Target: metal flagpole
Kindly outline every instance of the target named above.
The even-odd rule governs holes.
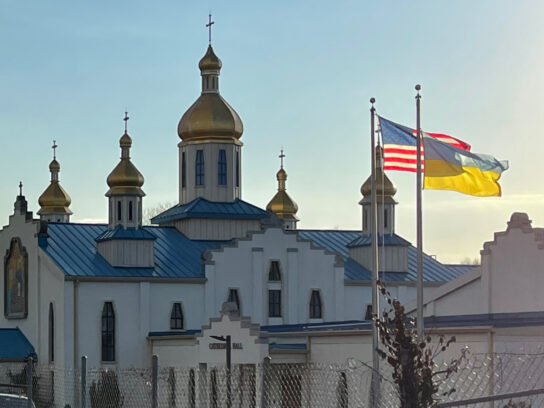
[[[423,299],[423,264],[422,233],[422,205],[421,164],[421,157],[422,139],[420,119],[420,101],[421,97],[419,93],[421,87],[419,84],[414,87],[417,92],[416,96],[417,136],[417,198],[416,211],[417,233],[417,331],[420,342],[423,339],[424,333]]]
[[[377,283],[378,279],[378,247],[377,243],[378,239],[377,230],[377,207],[376,184],[375,125],[375,110],[374,106],[375,98],[370,98],[371,107],[370,111],[371,115],[371,225],[372,259],[372,308],[373,314],[379,319],[379,303]],[[379,369],[378,342],[378,328],[374,323],[372,335],[373,357],[372,387],[371,398],[371,407],[378,406],[380,397]]]

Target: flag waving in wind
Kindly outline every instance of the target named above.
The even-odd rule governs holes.
[[[390,170],[407,171],[416,172],[417,151],[416,150],[416,130],[404,126],[388,120],[378,115],[384,147],[384,170]],[[460,140],[448,135],[436,133],[427,133],[426,135],[461,149],[469,151],[472,146]],[[424,164],[422,160],[422,172]]]
[[[477,196],[501,196],[501,189],[498,181],[503,171],[508,170],[508,162],[496,160],[492,155],[471,153],[469,144],[447,135],[422,132],[423,136],[422,161],[422,172],[424,176],[424,188],[456,191],[465,194]],[[379,117],[381,131],[384,147],[384,170],[416,171],[417,152],[415,132],[409,128]]]

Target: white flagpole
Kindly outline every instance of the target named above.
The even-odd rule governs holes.
[[[378,290],[377,284],[378,278],[378,260],[377,209],[376,180],[376,156],[375,151],[376,147],[375,140],[375,110],[374,106],[375,98],[370,98],[371,107],[370,111],[371,115],[371,231],[372,253],[372,309],[373,313],[378,319],[380,316]],[[373,362],[372,383],[371,402],[370,407],[378,406],[380,398],[379,367],[378,344],[378,329],[375,323],[372,332]]]
[[[419,84],[414,87],[417,92],[415,99],[416,99],[417,145],[417,198],[416,212],[417,232],[417,331],[420,342],[422,341],[424,334],[423,294],[423,266],[422,221],[422,187],[421,178],[422,174],[421,169],[421,155],[422,139],[420,119],[420,101],[421,97],[419,93],[421,87]]]

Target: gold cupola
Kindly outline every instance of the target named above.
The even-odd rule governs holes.
[[[200,60],[199,64],[202,80],[202,91],[200,96],[193,104],[183,115],[178,125],[178,135],[184,142],[195,141],[207,141],[211,140],[228,141],[238,143],[243,131],[243,125],[241,120],[236,112],[221,96],[219,92],[219,76],[222,65],[221,61],[214,52],[210,43],[204,57]]]
[[[144,183],[144,177],[130,160],[130,149],[132,144],[132,140],[125,130],[125,132],[119,140],[119,142],[121,149],[121,159],[117,166],[112,171],[107,178],[107,183],[110,188],[106,194],[108,197],[114,194],[130,194],[144,196],[146,195],[141,189]]]
[[[295,229],[298,219],[295,214],[297,213],[298,207],[294,200],[286,193],[286,186],[287,174],[283,168],[283,157],[285,157],[282,150],[280,155],[281,161],[280,170],[277,172],[276,176],[278,183],[278,191],[266,206],[266,210],[275,214],[276,216],[284,221],[284,227],[287,229]]]
[[[383,198],[388,197],[392,198],[396,193],[397,189],[390,180],[383,170],[383,166],[381,165],[383,157],[383,148],[379,145],[375,148],[376,166],[375,170],[376,178],[376,192],[378,201]],[[369,176],[366,181],[362,185],[360,190],[363,197],[370,197],[371,191],[371,177]]]
[[[71,203],[71,199],[67,192],[60,186],[59,181],[60,164],[56,159],[56,148],[58,147],[54,140],[53,145],[53,159],[49,165],[49,169],[51,173],[51,178],[49,186],[46,189],[41,195],[38,200],[40,207],[38,214],[40,215],[40,219],[47,221],[62,222],[69,222],[69,217],[73,212],[68,208]]]

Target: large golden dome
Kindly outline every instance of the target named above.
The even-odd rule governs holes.
[[[132,194],[144,196],[145,195],[141,188],[144,183],[144,177],[130,160],[129,152],[132,142],[130,138],[126,132],[120,139],[119,143],[122,150],[122,156],[120,161],[107,178],[107,183],[110,188],[106,194],[108,196],[115,194]]]
[[[381,146],[377,146],[375,150],[376,160],[376,167],[375,171],[376,177],[376,191],[377,199],[380,200],[382,196],[385,197],[391,197],[395,195],[397,190],[393,184],[382,169],[382,166],[380,165],[383,155],[383,149]],[[360,188],[361,194],[365,197],[370,196],[371,192],[371,177],[370,175]]]
[[[68,207],[71,205],[71,199],[67,192],[60,186],[58,179],[58,173],[60,170],[60,165],[56,159],[53,159],[49,166],[52,175],[50,184],[37,200],[41,208],[38,212],[39,215],[46,213],[55,213],[72,214]]]
[[[267,205],[266,210],[271,212],[275,214],[278,218],[285,219],[298,219],[295,215],[298,210],[298,206],[291,197],[287,194],[285,186],[285,182],[287,178],[287,175],[283,168],[282,168],[277,172],[276,177],[278,181],[278,191]]]
[[[183,115],[178,125],[178,135],[184,141],[218,139],[234,141],[238,140],[241,136],[243,132],[243,125],[239,116],[236,112],[219,94],[218,77],[222,65],[220,60],[215,54],[210,44],[205,56],[201,60],[199,64],[202,78],[202,92],[200,96]]]

